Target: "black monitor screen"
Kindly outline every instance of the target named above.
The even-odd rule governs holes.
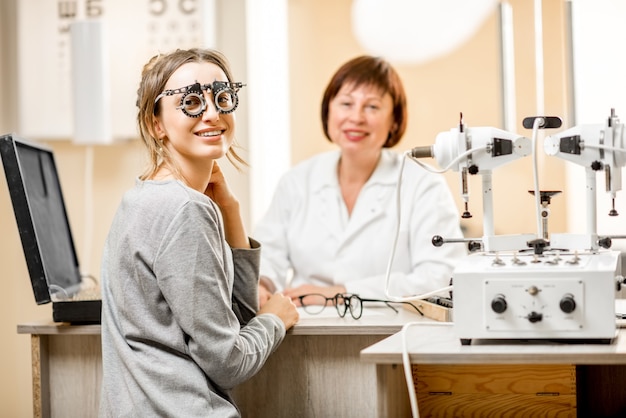
[[[0,152],[22,245],[36,301],[39,304],[50,302],[51,296],[58,292],[62,296],[70,296],[79,289],[81,281],[79,267],[54,158],[53,151],[41,145],[24,141],[14,135],[5,135],[0,137]]]

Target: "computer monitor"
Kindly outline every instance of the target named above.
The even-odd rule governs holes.
[[[54,157],[52,150],[42,145],[26,141],[12,134],[0,136],[0,153],[27,266],[37,304],[49,303],[55,294],[62,299],[70,297],[80,290],[81,278],[78,262]]]

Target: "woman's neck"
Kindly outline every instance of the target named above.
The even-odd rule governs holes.
[[[205,192],[210,181],[213,163],[213,161],[207,166],[206,161],[202,164],[194,164],[187,162],[179,164],[178,170],[174,170],[174,169],[165,164],[159,168],[152,178],[154,180],[167,180],[172,179],[181,181],[189,187],[195,189],[201,193]]]
[[[361,155],[356,158],[352,156],[344,154],[341,155],[338,165],[338,175],[339,183],[359,184],[364,185],[371,176],[375,169],[381,156],[381,152],[377,152],[379,153],[366,156]]]
[[[369,180],[377,165],[381,154],[379,152],[376,158],[363,158],[355,159],[342,154],[338,164],[337,173],[341,194],[347,209],[349,216],[351,214],[361,190],[365,184]]]

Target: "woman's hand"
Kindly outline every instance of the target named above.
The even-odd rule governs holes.
[[[265,304],[271,297],[273,294],[263,283],[259,283],[258,289],[259,301],[259,306],[262,308]]]
[[[278,316],[284,324],[287,330],[297,323],[299,319],[299,314],[294,303],[290,299],[279,293],[276,293],[269,299],[259,311],[258,314],[268,313],[272,313]]]
[[[221,209],[226,209],[235,205],[239,211],[239,203],[236,197],[231,191],[220,167],[217,161],[213,161],[211,176],[208,185],[204,193],[206,195],[214,201]]]
[[[318,286],[307,284],[294,288],[287,289],[281,293],[293,300],[297,307],[301,305],[298,297],[303,295],[310,294],[320,294],[328,298],[332,298],[339,293],[346,293],[346,289],[343,285],[329,286]]]
[[[220,209],[224,223],[224,227],[226,236],[226,240],[232,248],[250,248],[250,243],[241,216],[239,202],[236,197],[231,191],[220,167],[217,161],[214,161],[210,180],[204,194],[216,203]]]

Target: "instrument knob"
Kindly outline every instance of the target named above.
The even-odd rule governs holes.
[[[527,317],[527,318],[531,323],[535,323],[541,321],[543,316],[541,313],[538,313],[534,311],[532,311]]]
[[[612,243],[612,239],[609,237],[606,237],[598,239],[598,245],[603,248],[607,249],[611,247]]]
[[[576,303],[572,294],[566,294],[560,301],[560,305],[559,303],[560,308],[563,312],[568,314],[573,312],[574,311],[576,307]]]
[[[491,307],[494,312],[500,314],[506,311],[507,307],[507,303],[504,296],[502,295],[496,295],[498,296],[494,297],[491,303]]]
[[[434,247],[441,247],[444,243],[444,238],[439,235],[434,235],[431,241]]]

